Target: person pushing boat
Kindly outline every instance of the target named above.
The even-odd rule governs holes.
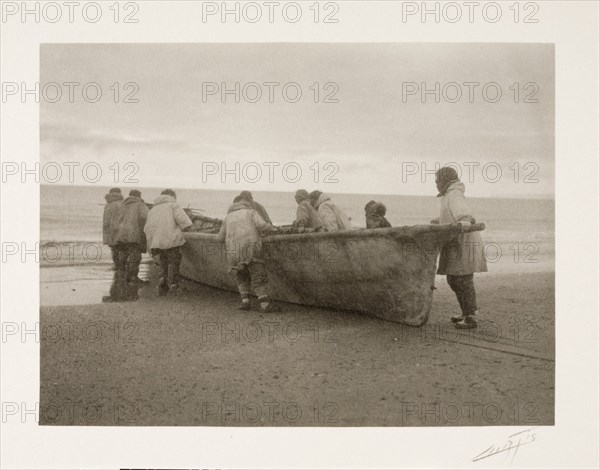
[[[240,197],[230,207],[218,235],[218,240],[225,243],[227,261],[229,272],[235,275],[238,289],[241,297],[240,310],[251,310],[250,293],[252,287],[257,296],[261,312],[277,312],[281,309],[270,301],[268,290],[268,277],[264,265],[261,239],[262,235],[277,230],[269,223],[265,222],[258,212],[249,206],[247,201]]]
[[[322,220],[316,209],[311,204],[309,200],[309,194],[305,189],[301,189],[295,192],[295,199],[298,205],[297,210],[296,219],[292,225],[301,231],[309,227],[315,231],[321,230],[323,225]]]
[[[263,205],[258,202],[254,200],[252,193],[249,191],[242,191],[238,197],[241,202],[245,202],[247,206],[256,211],[260,216],[263,220],[269,224],[273,224],[266,210]]]
[[[341,230],[351,230],[352,226],[348,217],[342,208],[332,202],[330,197],[320,191],[317,190],[310,193],[309,198],[311,203],[318,213],[321,218],[323,225],[323,230],[330,232]]]
[[[372,200],[367,203],[365,207],[366,227],[367,229],[378,228],[390,228],[391,225],[385,216],[386,212],[386,206],[381,202],[377,202]]]
[[[121,272],[125,282],[143,284],[146,283],[138,277],[139,269],[142,258],[142,253],[146,252],[147,246],[144,228],[148,213],[148,207],[141,197],[141,192],[133,188],[129,193],[129,195],[118,207],[115,224],[113,238],[117,262],[117,270]]]
[[[113,270],[117,270],[117,253],[114,247],[115,243],[114,238],[114,231],[118,210],[121,204],[124,199],[120,188],[111,188],[108,194],[105,195],[106,206],[104,206],[103,217],[103,244],[108,245],[111,251],[111,255],[113,263]]]
[[[181,248],[186,242],[182,232],[187,230],[193,225],[191,219],[176,201],[176,193],[170,189],[165,189],[154,202],[154,206],[149,212],[144,230],[146,234],[148,248],[153,256],[158,254],[160,259],[161,275],[159,283],[159,295],[180,293],[180,282],[179,269],[182,259]]]
[[[474,285],[474,273],[487,272],[487,265],[483,250],[483,243],[481,235],[478,231],[459,234],[457,238],[443,247],[440,254],[437,274],[446,275],[448,284],[455,293],[462,312],[460,316],[454,316],[450,319],[458,329],[468,329],[477,327],[477,310],[476,293]],[[448,167],[444,167],[436,172],[436,185],[441,202],[440,218],[432,220],[432,223],[447,224],[460,224],[468,227],[476,222],[465,200],[465,185],[461,182],[455,169]]]

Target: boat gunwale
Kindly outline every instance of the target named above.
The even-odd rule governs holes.
[[[470,226],[463,226],[460,224],[437,224],[404,226],[385,228],[346,230],[333,232],[316,232],[293,234],[281,234],[265,236],[262,240],[264,243],[295,241],[300,241],[314,239],[352,239],[368,237],[372,238],[375,237],[394,236],[401,237],[406,236],[411,237],[426,233],[448,233],[455,234],[466,233],[485,230],[485,224],[481,223],[477,223]],[[215,241],[219,235],[199,232],[183,232],[184,238],[192,240],[198,240]]]

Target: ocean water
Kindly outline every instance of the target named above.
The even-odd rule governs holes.
[[[554,199],[522,199],[468,198],[468,202],[477,220],[486,224],[486,230],[482,233],[486,248],[489,272],[521,272],[554,271]],[[109,188],[93,186],[82,187],[42,185],[40,193],[41,214],[40,227],[40,240],[60,242],[73,241],[100,242],[102,238],[102,220],[104,197]],[[364,206],[371,199],[382,201],[387,207],[387,217],[393,226],[427,224],[439,214],[439,199],[434,196],[428,197],[391,195],[331,194],[332,200],[346,211],[355,227],[365,227]],[[211,217],[224,218],[228,207],[238,191],[175,189],[181,206],[206,210],[202,213]],[[295,218],[296,204],[291,190],[290,193],[253,191],[254,198],[265,206],[275,224],[290,224]],[[160,188],[136,188],[142,190],[142,197],[149,202],[160,195]],[[127,195],[128,189],[123,188],[123,194]]]

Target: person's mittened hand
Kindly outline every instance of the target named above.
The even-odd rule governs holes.
[[[471,226],[471,221],[467,220],[460,220],[459,223],[462,227],[467,227]]]

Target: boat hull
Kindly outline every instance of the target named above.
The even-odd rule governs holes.
[[[441,247],[459,234],[462,228],[455,226],[414,226],[384,229],[362,230],[341,232],[270,236],[263,239],[263,254],[269,279],[269,289],[273,299],[292,303],[363,312],[380,318],[418,327],[427,322],[432,302],[437,260]],[[235,278],[228,270],[224,244],[218,241],[216,235],[199,233],[186,233],[181,272],[183,276],[200,283],[237,292]]]

